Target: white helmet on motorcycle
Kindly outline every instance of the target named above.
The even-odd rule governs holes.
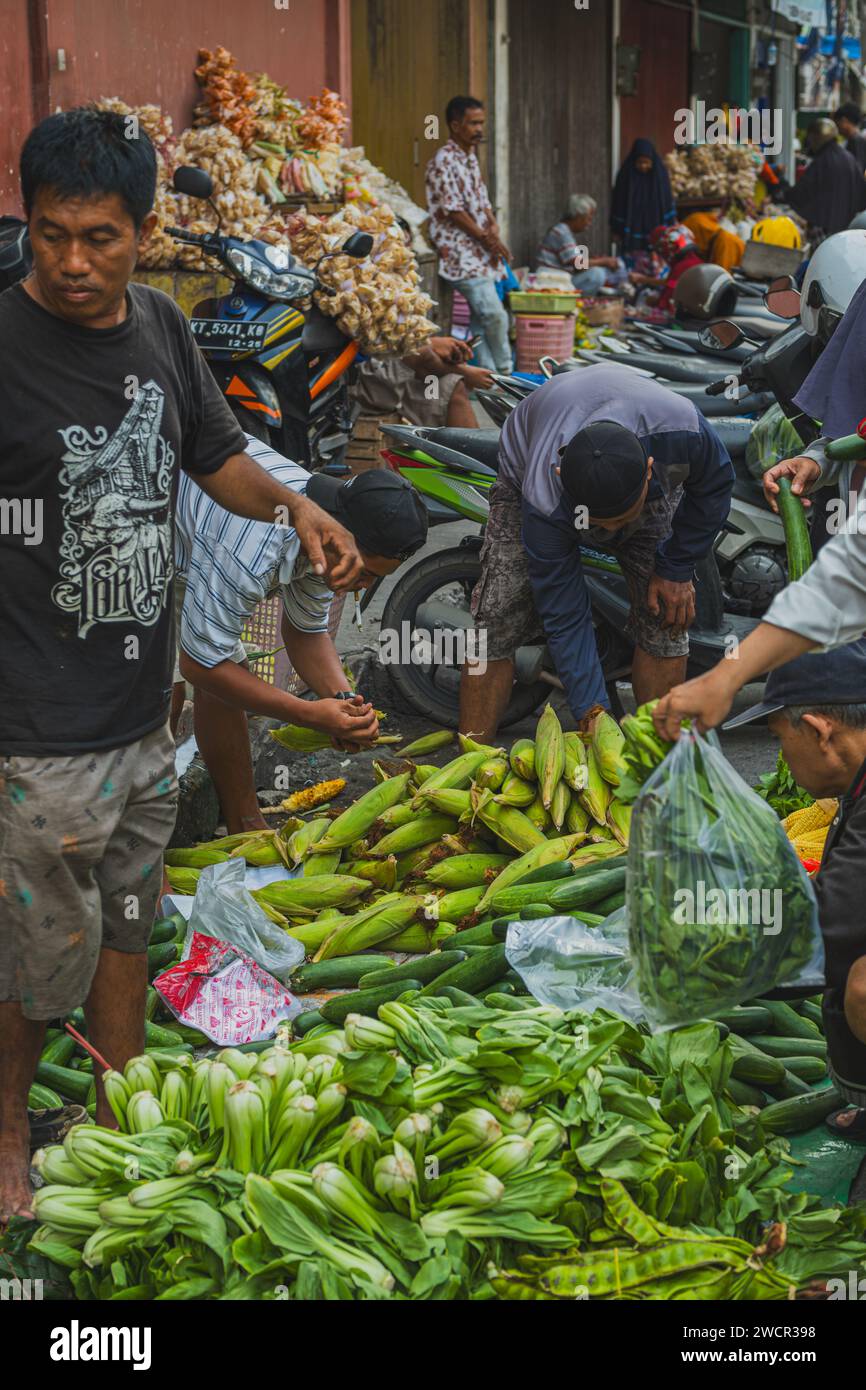
[[[857,289],[866,277],[866,230],[846,230],[825,239],[812,257],[802,286],[800,320],[807,333],[826,344],[843,316]]]
[[[720,266],[707,264],[695,266],[685,272],[678,280],[674,294],[677,317],[706,320],[717,317],[727,317],[736,311],[738,293],[736,285],[729,273]]]

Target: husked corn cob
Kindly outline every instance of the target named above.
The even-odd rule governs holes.
[[[565,781],[561,779],[554,792],[550,812],[553,824],[557,831],[561,831],[564,825],[566,815],[572,799],[572,793]]]
[[[525,780],[511,771],[506,777],[497,794],[496,800],[501,804],[515,806],[522,809],[531,804],[535,799],[537,792],[536,785]]]
[[[625,771],[625,760],[623,756],[625,738],[618,724],[608,713],[603,711],[595,719],[592,732],[592,749],[595,755],[601,775],[611,786],[618,786],[621,776]]]
[[[533,740],[521,739],[513,745],[510,755],[510,763],[513,773],[525,781],[533,783],[537,781],[536,768],[536,746]]]
[[[391,854],[398,855],[437,843],[443,835],[457,829],[453,817],[439,814],[432,815],[419,815],[410,823],[394,830],[380,840],[371,851],[371,858],[384,858]]]
[[[403,758],[415,758],[427,756],[436,752],[454,742],[455,736],[453,731],[444,730],[434,732],[419,738],[400,751]]]
[[[549,703],[545,708],[537,727],[535,745],[536,770],[543,804],[546,809],[551,810],[554,794],[565,770],[565,747],[563,731],[559,719]]]
[[[321,910],[332,907],[344,907],[370,891],[372,885],[366,879],[356,879],[346,875],[320,875],[313,878],[278,881],[255,891],[252,895],[260,902],[269,904],[284,912],[290,913],[296,908],[308,910]]]
[[[611,795],[611,787],[603,778],[593,749],[590,745],[587,749],[587,777],[585,789],[577,794],[580,802],[598,824],[604,824]]]
[[[569,732],[564,735],[565,761],[564,779],[570,788],[575,791],[580,791],[585,788],[587,775],[587,757],[585,744],[577,732]]]
[[[425,782],[413,798],[412,807],[417,811],[423,807],[425,800],[432,792],[447,789],[461,789],[468,786],[482,765],[488,761],[489,754],[485,751],[465,753],[454,759]]]
[[[175,868],[168,865],[165,869],[165,875],[172,890],[184,896],[194,896],[202,870],[190,868]]]
[[[173,868],[180,868],[201,869],[210,865],[228,861],[230,855],[225,851],[197,848],[193,849],[170,849],[165,852],[164,859],[166,866]]]
[[[426,870],[425,875],[425,882],[431,886],[451,891],[485,885],[491,880],[487,876],[497,876],[510,861],[510,855],[477,853],[457,855],[446,859]]]
[[[308,812],[335,799],[345,790],[347,784],[345,779],[336,779],[322,782],[293,794],[282,803],[282,809],[291,812]]]
[[[838,813],[838,801],[830,799],[821,799],[790,814],[782,823],[783,829],[790,840],[794,841],[817,830],[826,829]]]
[[[629,842],[629,834],[633,807],[613,798],[609,805],[607,815],[607,823],[615,838],[622,846],[627,847]]]
[[[367,832],[387,809],[399,802],[405,794],[409,783],[409,773],[404,773],[374,787],[355,802],[333,822],[323,838],[318,841],[318,852],[326,852],[350,846]]]

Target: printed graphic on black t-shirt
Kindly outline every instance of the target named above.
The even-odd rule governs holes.
[[[83,638],[95,623],[117,623],[130,619],[151,627],[165,608],[173,575],[171,509],[175,453],[170,443],[159,432],[164,406],[164,391],[152,380],[140,387],[119,428],[111,434],[102,426],[92,434],[78,424],[59,431],[66,448],[60,477],[64,532],[60,548],[62,578],[51,595],[61,609],[78,615],[78,633]]]

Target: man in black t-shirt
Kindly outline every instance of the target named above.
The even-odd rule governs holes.
[[[90,1042],[116,1069],[143,1050],[147,944],[175,813],[174,748],[167,731],[173,664],[173,512],[181,468],[226,509],[263,522],[288,517],[316,569],[334,588],[350,588],[362,565],[349,533],[302,496],[282,486],[245,455],[245,437],[216,387],[179,307],[158,291],[129,283],[141,246],[153,230],[156,165],[151,142],[114,113],[81,109],[51,116],[31,133],[22,152],[21,180],[34,256],[33,275],[0,295],[0,808],[0,1222],[29,1211],[27,1099],[48,1021],[84,1003]],[[367,742],[377,731],[371,706],[331,700],[332,736]],[[97,1080],[97,1121],[115,1123]]]

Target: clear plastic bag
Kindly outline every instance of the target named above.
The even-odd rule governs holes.
[[[653,1027],[672,1027],[697,1021],[761,995],[782,984],[823,986],[824,953],[813,888],[773,810],[747,786],[724,756],[716,737],[685,733],[645,785],[633,808],[627,870],[628,933],[637,986]]]
[[[761,481],[765,472],[780,461],[798,456],[803,451],[804,443],[779,404],[775,403],[762,415],[753,428],[746,447],[746,464],[750,473],[757,481]]]
[[[591,927],[572,917],[565,916],[511,923],[506,940],[506,958],[523,980],[530,993],[541,1003],[567,1011],[580,1010],[589,1013],[602,1008],[636,1023],[644,1017],[644,1009],[636,989],[633,966],[629,954],[626,909],[618,909],[599,926]]]
[[[305,958],[304,947],[268,918],[245,887],[246,864],[241,858],[209,866],[201,873],[188,926],[184,957],[195,932],[233,944],[249,956],[284,985]]]

